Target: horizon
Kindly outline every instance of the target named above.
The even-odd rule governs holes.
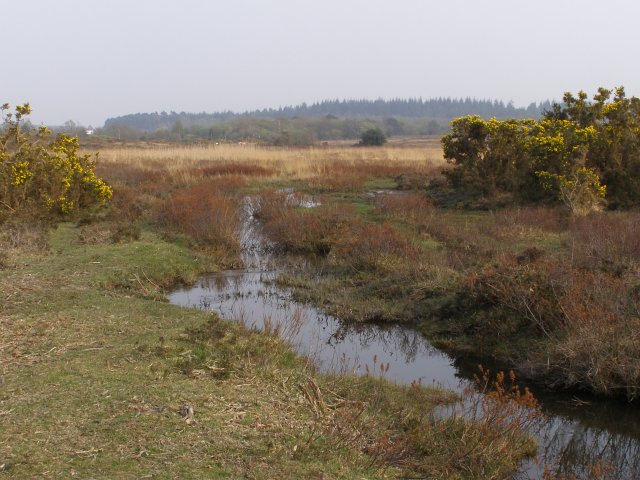
[[[518,105],[499,99],[464,97],[455,98],[449,97],[410,98],[396,97],[392,98],[360,99],[347,98],[339,99],[326,99],[313,102],[304,102],[294,105],[283,105],[276,107],[269,107],[257,108],[240,111],[227,110],[223,111],[205,111],[165,110],[167,109],[143,112],[130,112],[118,115],[108,117],[99,125],[88,124],[84,125],[76,122],[77,126],[91,126],[95,128],[99,128],[104,127],[106,121],[129,115],[142,114],[149,114],[149,115],[165,113],[170,114],[204,114],[208,115],[223,114],[228,114],[240,116],[245,115],[249,115],[265,111],[271,112],[272,111],[276,112],[280,110],[301,108],[303,105],[312,106],[332,101],[345,102],[357,101],[374,102],[381,100],[387,102],[395,100],[420,100],[425,102],[442,99],[454,101],[463,101],[468,100],[482,102],[500,102],[506,106],[511,105],[517,109],[525,109],[532,103],[537,106],[549,102],[553,103],[559,100],[549,99],[535,102],[532,102],[528,105]],[[55,127],[61,125],[49,125]]]

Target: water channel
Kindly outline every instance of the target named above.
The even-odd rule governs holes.
[[[459,391],[470,383],[477,360],[452,357],[432,347],[422,334],[401,326],[349,325],[311,306],[297,303],[287,289],[279,287],[274,280],[282,272],[297,268],[304,259],[283,258],[269,253],[270,249],[260,234],[259,226],[253,217],[251,200],[247,199],[241,241],[245,269],[222,272],[204,277],[196,285],[177,289],[169,295],[169,302],[178,305],[215,311],[223,318],[242,322],[251,329],[278,328],[281,336],[291,344],[296,351],[313,359],[321,370],[338,372],[351,371],[364,373],[377,370],[379,364],[389,365],[384,377],[401,385],[420,380],[423,386],[432,384]],[[516,479],[540,478],[545,465],[578,479],[592,478],[588,465],[599,465],[609,469],[606,478],[629,479],[640,478],[640,410],[638,406],[573,394],[549,394],[535,391],[545,414],[544,428],[532,433],[537,437],[539,446],[538,457],[524,462]],[[306,206],[313,207],[313,199],[306,199]]]

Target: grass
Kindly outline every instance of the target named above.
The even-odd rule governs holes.
[[[424,173],[439,171],[445,164],[440,146],[437,142],[426,148],[404,147],[339,148],[333,147],[290,148],[230,144],[181,146],[163,145],[139,145],[135,147],[109,147],[100,151],[100,174],[113,171],[115,166],[124,166],[128,170],[136,170],[140,172],[163,171],[174,177],[190,172],[194,175],[200,175],[198,170],[225,175],[231,173],[260,176],[263,180],[270,178],[304,179],[317,191],[333,191],[339,188],[357,189],[372,177],[388,177],[407,172]],[[385,180],[387,186],[391,181]]]
[[[167,287],[178,282],[192,282],[201,272],[216,269],[215,258],[207,260],[189,248],[164,240],[144,227],[137,239],[130,237],[114,243],[111,235],[96,235],[95,230],[115,230],[117,223],[105,221],[83,226],[62,224],[48,233],[33,234],[39,242],[23,242],[8,249],[0,285],[2,308],[0,315],[0,476],[15,478],[146,478],[394,478],[418,473],[443,478],[503,478],[532,447],[525,441],[517,448],[495,451],[466,419],[442,421],[432,415],[433,408],[453,400],[450,393],[419,387],[397,387],[381,379],[317,375],[308,360],[297,356],[276,336],[249,330],[206,313],[172,306],[162,300]],[[469,448],[480,453],[470,464],[463,455]]]

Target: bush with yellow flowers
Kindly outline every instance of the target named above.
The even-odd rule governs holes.
[[[78,138],[60,134],[52,140],[50,130],[43,126],[36,130],[32,128],[25,128],[25,117],[31,113],[30,104],[26,104],[15,107],[15,113],[9,112],[9,104],[2,105],[2,126],[0,130],[0,219],[17,214],[27,212],[43,213],[53,216],[61,216],[73,213],[85,208],[105,203],[112,196],[112,188],[94,174],[95,158],[90,155],[80,155]]]
[[[612,90],[600,88],[591,101],[585,92],[580,91],[576,97],[569,92],[565,93],[562,103],[553,104],[541,119],[484,120],[476,114],[452,120],[451,133],[442,138],[444,157],[454,166],[445,172],[452,186],[460,191],[493,199],[512,198],[520,202],[562,202],[573,215],[581,215],[601,209],[606,205],[611,208],[637,208],[640,204],[640,97],[627,97],[623,86]]]

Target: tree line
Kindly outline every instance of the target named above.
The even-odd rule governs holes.
[[[178,119],[168,128],[163,127],[152,131],[144,131],[125,124],[115,124],[96,130],[98,134],[121,140],[158,140],[182,142],[206,140],[223,142],[248,141],[270,145],[287,146],[308,146],[318,142],[333,140],[352,140],[360,138],[363,132],[372,129],[381,129],[387,136],[398,135],[440,135],[448,131],[448,122],[426,119],[410,119],[391,117],[382,119],[364,118],[340,118],[330,115],[320,118],[291,118],[275,119],[244,117],[237,117],[226,121],[208,125],[187,125]]]
[[[429,119],[447,121],[460,115],[477,114],[485,117],[508,118],[532,118],[539,117],[545,109],[551,106],[551,102],[533,103],[525,108],[517,108],[511,103],[506,104],[502,101],[481,100],[469,98],[464,99],[438,98],[425,100],[419,99],[335,100],[327,100],[309,105],[305,103],[300,105],[249,111],[242,113],[226,112],[204,113],[171,112],[137,113],[106,119],[104,129],[122,126],[148,133],[164,129],[169,130],[178,123],[188,130],[195,126],[206,127],[222,123],[228,123],[233,120],[262,119],[282,120],[286,119],[357,118],[368,117],[380,120],[389,117],[398,117],[408,119]]]

